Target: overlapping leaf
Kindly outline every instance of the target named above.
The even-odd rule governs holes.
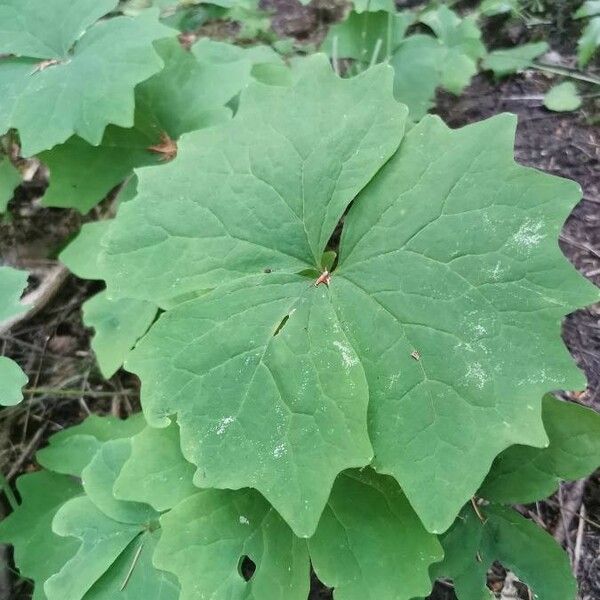
[[[561,480],[573,480],[586,476],[600,466],[600,415],[589,408],[561,401],[548,394],[543,400],[543,422],[550,441],[549,447],[541,449],[518,445],[509,447],[497,457],[478,494],[491,501],[503,503],[527,503],[547,497],[555,491]]]
[[[51,174],[49,187],[43,202],[48,206],[73,207],[85,213],[98,202],[116,185],[127,177],[135,167],[160,164],[173,157],[169,152],[168,140],[175,141],[182,134],[228,119],[232,111],[224,106],[249,82],[254,61],[267,60],[266,50],[262,55],[259,49],[235,49],[227,44],[217,45],[222,56],[218,57],[212,42],[203,39],[195,45],[192,52],[185,51],[175,39],[166,39],[156,44],[157,52],[166,65],[161,71],[137,87],[135,93],[136,110],[134,126],[128,129],[111,125],[107,128],[100,145],[94,146],[75,135],[62,145],[41,154],[40,158],[49,166]],[[164,152],[160,152],[161,144],[165,145]]]
[[[184,456],[200,466],[195,482],[204,487],[256,487],[288,518],[296,532],[308,537],[314,530],[334,479],[343,468],[368,464],[372,455],[366,429],[367,390],[361,367],[337,319],[326,288],[312,286],[312,280],[294,274],[320,265],[324,247],[345,207],[395,149],[402,133],[405,111],[394,103],[390,89],[383,97],[375,86],[389,79],[389,70],[380,68],[350,81],[337,80],[322,57],[310,60],[293,88],[271,88],[257,85],[248,89],[233,125],[197,133],[183,141],[181,157],[159,177],[142,178],[137,198],[123,206],[113,227],[105,274],[113,293],[156,296],[158,302],[170,304],[174,298],[225,283],[200,302],[186,303],[162,320],[134,354],[128,367],[144,374],[144,412],[153,425],[167,425],[167,415],[179,412]],[[144,289],[121,267],[121,278],[113,266],[132,264],[120,255],[124,251],[148,273]],[[157,272],[135,246],[141,241],[165,266],[161,282],[155,280]],[[169,185],[174,213],[164,220],[163,193],[155,186]],[[149,214],[161,205],[160,227],[140,220],[138,208]],[[127,219],[135,220],[138,236],[124,235]],[[200,197],[188,194],[191,188],[203,190]],[[236,460],[241,452],[249,459],[247,463]],[[172,378],[171,362],[180,376]],[[182,223],[175,213],[188,215]],[[252,222],[258,235],[247,230]],[[322,96],[331,99],[324,107]]]
[[[407,29],[414,21],[414,17],[411,12],[396,13],[378,9],[358,10],[352,11],[344,21],[331,27],[321,49],[336,59],[343,58],[351,58],[365,62],[378,62],[393,54],[404,37]]]
[[[38,453],[39,462],[65,473],[82,476],[83,486],[73,477],[45,471],[22,476],[16,483],[23,502],[12,515],[0,524],[0,539],[15,546],[15,562],[22,575],[34,580],[34,599],[39,600],[112,600],[116,597],[132,600],[148,597],[158,600],[178,600],[180,589],[175,577],[152,566],[152,557],[160,535],[157,512],[146,504],[118,499],[113,496],[112,488],[124,462],[129,458],[130,436],[143,427],[143,421],[136,417],[123,421],[92,416],[78,426],[51,437],[49,450]]]
[[[121,299],[113,300],[108,297],[105,290],[86,301],[82,306],[84,325],[94,328],[95,334],[91,342],[91,346],[96,356],[101,372],[105,378],[110,378],[122,365],[126,356],[135,343],[146,331],[156,317],[157,308],[153,303],[136,299]]]
[[[179,502],[198,491],[192,484],[194,469],[193,465],[184,460],[181,454],[179,432],[176,423],[164,429],[145,428],[131,439],[131,454],[123,466],[113,487],[115,498],[150,504],[157,512],[173,508]]]
[[[115,0],[78,2],[75,10],[69,0],[54,0],[40,4],[31,0],[4,0],[0,6],[0,20],[3,31],[0,53],[17,55],[0,58],[0,94],[3,100],[0,110],[0,133],[14,127],[19,130],[23,154],[29,156],[63,142],[74,133],[94,145],[100,143],[106,126],[110,123],[124,127],[133,126],[135,85],[159,71],[163,63],[151,44],[157,39],[174,35],[173,31],[160,24],[155,11],[149,11],[137,18],[119,17],[93,23],[117,5]]]
[[[14,545],[14,560],[22,576],[33,580],[35,584],[33,600],[46,600],[43,590],[43,582],[53,574],[59,570],[76,548],[76,543],[68,539],[63,539],[52,533],[51,524],[56,512],[65,502],[81,493],[81,486],[69,477],[48,472],[40,472],[22,475],[18,480],[16,486],[23,501],[18,509],[0,523],[0,541]]]
[[[142,378],[142,404],[151,426],[167,426],[170,415],[178,414],[184,456],[198,466],[195,483],[203,487],[256,487],[300,535],[313,533],[335,475],[345,468],[367,464],[372,459],[364,421],[368,401],[368,428],[377,470],[395,477],[428,530],[441,532],[451,524],[464,502],[476,491],[497,454],[512,444],[547,445],[541,418],[541,397],[549,388],[581,386],[581,377],[560,340],[560,319],[575,307],[594,300],[598,293],[567,264],[556,245],[559,229],[580,194],[576,185],[516,165],[513,160],[514,120],[504,115],[453,132],[437,118],[426,118],[406,135],[399,149],[380,172],[376,173],[401,140],[404,112],[392,103],[386,69],[376,69],[350,80],[338,80],[318,57],[291,88],[250,87],[232,124],[197,133],[183,141],[180,159],[159,173],[143,172],[137,198],[123,206],[110,231],[105,258],[105,275],[113,292],[172,305],[179,299],[195,298],[167,312],[145,337],[127,365]],[[328,286],[313,286],[329,236],[351,199],[370,180],[345,217],[338,265]]]
[[[182,586],[181,600],[220,596],[234,599],[277,600],[306,600],[309,587],[309,563],[306,542],[295,537],[287,525],[268,503],[254,490],[235,491],[203,490],[186,499],[161,518],[162,535],[154,557],[155,566],[176,573]],[[245,581],[239,569],[242,560],[247,555],[256,565],[256,571],[249,582]]]
[[[99,417],[91,414],[84,422],[79,425],[68,428],[57,433],[50,438],[48,446],[39,450],[36,456],[37,462],[45,468],[55,472],[79,477],[84,469],[90,462],[101,448],[103,443],[111,440],[128,438],[142,430],[145,426],[140,414],[124,420],[111,417]]]
[[[465,508],[453,526],[441,539],[444,552],[444,562],[432,566],[431,572],[433,577],[451,577],[458,600],[481,600],[486,581],[486,572],[494,561],[499,561],[514,573],[532,589],[535,597],[545,600],[563,600],[575,598],[576,586],[567,555],[550,535],[512,509],[494,505],[482,508],[484,523],[480,521],[470,506]]]
[[[435,536],[426,532],[395,481],[368,470],[362,472],[350,471],[341,474],[334,485],[332,493],[315,534],[308,542],[313,567],[322,582],[335,588],[335,600],[377,600],[383,598],[406,600],[429,593],[431,586],[428,573],[429,565],[442,559],[442,550]]]

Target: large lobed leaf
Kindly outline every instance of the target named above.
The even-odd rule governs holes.
[[[230,124],[184,137],[179,160],[159,172],[141,172],[139,195],[122,208],[109,233],[103,269],[113,293],[154,301],[168,308],[189,298],[159,319],[131,356],[127,366],[142,377],[142,406],[151,425],[165,427],[176,413],[181,430],[184,456],[198,467],[194,483],[203,487],[259,489],[301,537],[313,534],[337,472],[372,461],[376,471],[394,476],[429,531],[443,532],[485,477],[495,456],[513,443],[544,447],[548,442],[541,418],[541,397],[549,388],[581,386],[581,377],[560,339],[560,319],[577,306],[594,300],[598,293],[563,259],[556,241],[561,225],[579,196],[577,185],[516,165],[513,160],[514,118],[504,115],[453,132],[435,117],[426,118],[401,139],[406,112],[392,102],[389,71],[382,66],[350,80],[337,80],[321,57],[315,57],[290,89],[252,85],[242,97],[240,112]],[[361,188],[344,221],[338,265],[328,287],[312,285],[322,268],[322,254],[340,216]]]

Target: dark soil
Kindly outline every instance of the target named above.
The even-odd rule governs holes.
[[[21,473],[36,468],[32,456],[53,432],[82,421],[90,412],[125,416],[139,409],[138,381],[122,370],[107,382],[98,373],[89,344],[89,332],[82,326],[80,305],[99,289],[98,285],[69,276],[56,296],[39,314],[0,337],[1,353],[15,358],[30,376],[32,390],[22,405],[0,411],[0,467],[11,482]],[[515,153],[516,161],[579,182],[584,196],[565,224],[560,243],[564,252],[582,274],[600,286],[600,130],[588,122],[600,109],[591,99],[576,113],[552,113],[543,108],[541,97],[554,81],[549,75],[532,71],[497,82],[484,75],[477,76],[461,97],[438,93],[437,111],[451,127],[458,127],[507,110],[519,116]],[[20,188],[9,208],[12,219],[0,223],[0,255],[3,261],[42,274],[83,222],[81,216],[71,211],[41,208],[39,201],[44,186],[43,172]],[[600,409],[600,303],[567,316],[562,337],[589,380],[587,390],[563,390],[562,397]],[[295,0],[262,0],[262,7],[274,13],[273,26],[279,37],[294,37],[300,44],[317,45],[323,38],[330,23],[340,19],[347,7],[335,0],[317,0],[307,8]],[[583,490],[583,502],[588,520],[584,529],[578,573],[581,600],[600,600],[600,526],[600,495],[600,472],[578,487],[564,485],[562,503]],[[567,64],[573,64],[574,45],[580,24],[567,24],[562,15],[573,2],[561,2],[554,20],[545,28],[530,28],[521,23],[508,24],[502,19],[491,20],[484,29],[486,42],[493,47],[548,37]],[[579,520],[559,511],[557,497],[548,502],[518,509],[547,527],[572,552]],[[0,600],[18,600],[30,597],[29,585],[16,579],[11,592],[7,588],[7,572],[0,573]],[[313,577],[310,600],[330,600],[333,593]],[[451,583],[440,581],[430,599],[454,600]],[[498,564],[490,572],[490,584],[495,590],[501,587],[504,571]],[[419,4],[408,0],[403,6]]]

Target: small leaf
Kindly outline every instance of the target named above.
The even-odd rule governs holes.
[[[440,65],[444,50],[439,40],[429,35],[416,34],[405,39],[390,60],[390,64],[394,69],[394,96],[401,102],[408,106],[411,119],[418,122],[434,105],[435,90],[441,84]]]
[[[347,471],[338,477],[315,534],[308,542],[312,564],[320,580],[330,587],[334,587],[336,600],[358,600],[390,598],[405,600],[429,593],[431,586],[428,571],[429,565],[442,559],[442,550],[435,536],[426,532],[417,516],[393,479],[366,471]]]
[[[600,15],[600,0],[586,0],[574,14],[573,17],[574,19],[578,19],[596,16],[596,15]]]
[[[106,291],[97,294],[88,300],[82,306],[84,326],[94,328],[94,335],[91,341],[91,346],[96,356],[100,370],[103,376],[108,380],[121,367],[126,357],[139,338],[145,333],[156,317],[157,309],[156,305],[146,301],[134,299],[110,299]]]
[[[578,109],[581,105],[581,99],[574,83],[570,82],[564,82],[553,87],[544,95],[544,104],[549,110],[561,112],[562,111],[572,111]]]
[[[27,284],[28,274],[26,271],[22,271],[6,266],[0,266],[0,321],[4,321],[26,312],[29,307],[21,303],[20,298]]]
[[[287,525],[259,494],[251,490],[229,491],[203,490],[184,500],[160,518],[162,534],[154,556],[154,563],[157,567],[175,573],[181,585],[181,600],[195,600],[199,598],[227,598],[233,600],[253,599],[260,600],[306,600],[309,589],[309,562],[306,542],[295,537]],[[256,570],[248,583],[240,572],[241,562],[246,555],[256,564]]]
[[[357,13],[368,12],[387,11],[385,12],[394,13],[396,9],[395,3],[391,0],[354,0],[353,3],[354,9]]]
[[[13,197],[13,193],[15,189],[21,182],[21,176],[18,170],[7,157],[0,154],[0,214],[6,211],[9,202]]]
[[[509,447],[496,458],[478,494],[491,501],[503,503],[527,503],[547,497],[555,491],[562,480],[574,480],[588,475],[600,465],[600,415],[591,409],[571,403],[561,401],[548,394],[543,400],[543,422],[550,441],[549,446],[541,449],[518,445]]]
[[[92,279],[100,280],[104,278],[98,259],[102,249],[101,241],[108,231],[111,224],[111,219],[104,220],[86,223],[82,226],[78,234],[59,255],[60,260],[67,266],[72,273],[83,279]]]
[[[60,536],[78,538],[81,543],[75,554],[65,563],[60,570],[45,582],[44,589],[48,600],[81,600],[84,595],[105,573],[134,539],[145,529],[142,525],[120,523],[108,517],[102,512],[85,496],[79,496],[68,501],[60,508],[54,518],[52,525],[53,531]]]
[[[180,588],[176,578],[170,574],[155,568],[152,563],[152,558],[160,536],[160,529],[152,532],[146,532],[134,539],[115,561],[108,570],[93,586],[84,596],[85,600],[138,600],[142,599],[153,600],[180,600]]]
[[[404,37],[407,29],[414,21],[414,16],[411,12],[391,13],[380,10],[376,12],[365,12],[357,11],[351,12],[346,20],[331,27],[321,49],[330,56],[338,58],[352,58],[368,64],[376,51],[375,62],[382,62],[388,55],[392,55]]]
[[[481,523],[472,508],[468,505],[453,526],[441,539],[445,557],[443,562],[432,566],[431,577],[451,577],[453,581],[458,600],[480,600],[485,586],[486,572],[494,561],[499,561],[531,588],[535,597],[545,600],[563,600],[575,598],[577,590],[567,555],[549,534],[511,509],[494,505],[482,507],[485,523]]]
[[[578,61],[580,68],[585,67],[600,45],[600,16],[595,16],[588,21],[582,34],[578,41]]]
[[[103,442],[115,439],[128,438],[144,429],[145,423],[140,413],[123,420],[112,417],[99,417],[95,415],[91,415],[79,425],[70,427],[57,433],[50,437],[48,446],[38,451],[36,455],[37,462],[45,468],[55,472],[79,477],[84,469],[90,462],[101,447]]]
[[[484,16],[494,16],[511,12],[515,12],[519,10],[519,0],[483,0],[478,8]]]
[[[131,454],[125,462],[113,487],[114,496],[119,499],[147,503],[159,512],[172,508],[178,503],[199,490],[192,483],[195,467],[183,458],[180,445],[179,430],[175,423],[164,429],[158,429],[147,427],[131,438]]]
[[[430,27],[437,37],[419,34],[407,37],[399,46],[389,62],[395,69],[394,94],[399,101],[408,104],[411,120],[416,121],[421,119],[432,106],[436,88],[441,87],[455,94],[461,93],[477,72],[477,62],[485,53],[485,49],[480,39],[481,32],[472,18],[462,19],[447,7],[443,5],[422,14],[421,21]]]
[[[21,402],[23,398],[22,388],[28,383],[28,377],[23,371],[18,364],[9,358],[4,356],[0,356],[0,405],[5,406],[13,406]]]
[[[81,492],[81,486],[72,478],[47,472],[38,472],[22,475],[17,481],[17,488],[22,500],[21,505],[11,514],[0,522],[0,541],[14,546],[14,561],[22,576],[33,580],[35,585],[33,600],[46,600],[43,590],[43,582],[59,570],[77,548],[77,544],[73,540],[60,538],[52,532],[51,524],[57,510],[66,502]]]
[[[549,47],[546,42],[539,42],[525,44],[512,48],[495,50],[491,52],[483,59],[482,68],[493,71],[496,77],[501,77],[521,71],[530,67],[534,59],[548,51]]]

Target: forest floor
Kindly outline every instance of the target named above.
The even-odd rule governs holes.
[[[90,413],[125,416],[139,410],[139,385],[135,377],[122,370],[106,381],[99,373],[90,346],[90,333],[81,322],[81,304],[100,288],[97,283],[84,281],[57,269],[56,256],[76,233],[83,222],[96,219],[102,206],[84,217],[72,211],[43,208],[39,201],[47,184],[44,169],[33,164],[29,179],[19,188],[10,206],[11,219],[0,223],[0,254],[3,262],[31,270],[30,289],[47,285],[49,298],[40,312],[0,336],[1,353],[16,359],[31,379],[23,404],[0,412],[0,468],[10,482],[22,473],[36,468],[33,456],[52,433],[83,420]],[[600,108],[587,102],[575,113],[551,113],[543,107],[542,96],[552,84],[552,75],[538,71],[528,71],[499,82],[480,74],[460,97],[439,93],[436,111],[453,128],[505,111],[519,115],[515,155],[517,162],[579,182],[584,196],[565,224],[559,241],[565,254],[582,274],[600,286],[600,127],[593,125],[592,113],[600,114]],[[547,501],[517,508],[549,531],[567,548],[580,584],[580,600],[600,599],[600,472],[584,480],[562,485],[558,493]],[[560,396],[600,410],[600,303],[575,312],[564,320],[563,339],[589,380],[587,390],[560,390]],[[330,23],[343,16],[343,7],[333,0],[318,0],[306,8],[294,0],[263,0],[264,7],[273,12],[273,27],[280,37],[293,37],[301,43],[318,43]],[[483,31],[488,47],[540,38],[548,40],[564,62],[574,62],[576,38],[558,15],[542,31],[531,32],[525,25],[506,31],[493,27]],[[0,600],[18,600],[31,597],[29,586],[6,569],[0,573]],[[450,583],[441,582],[431,599],[448,600],[455,598]],[[315,580],[310,599],[330,599],[332,594]],[[503,572],[499,566],[490,573],[490,584],[501,586]]]

